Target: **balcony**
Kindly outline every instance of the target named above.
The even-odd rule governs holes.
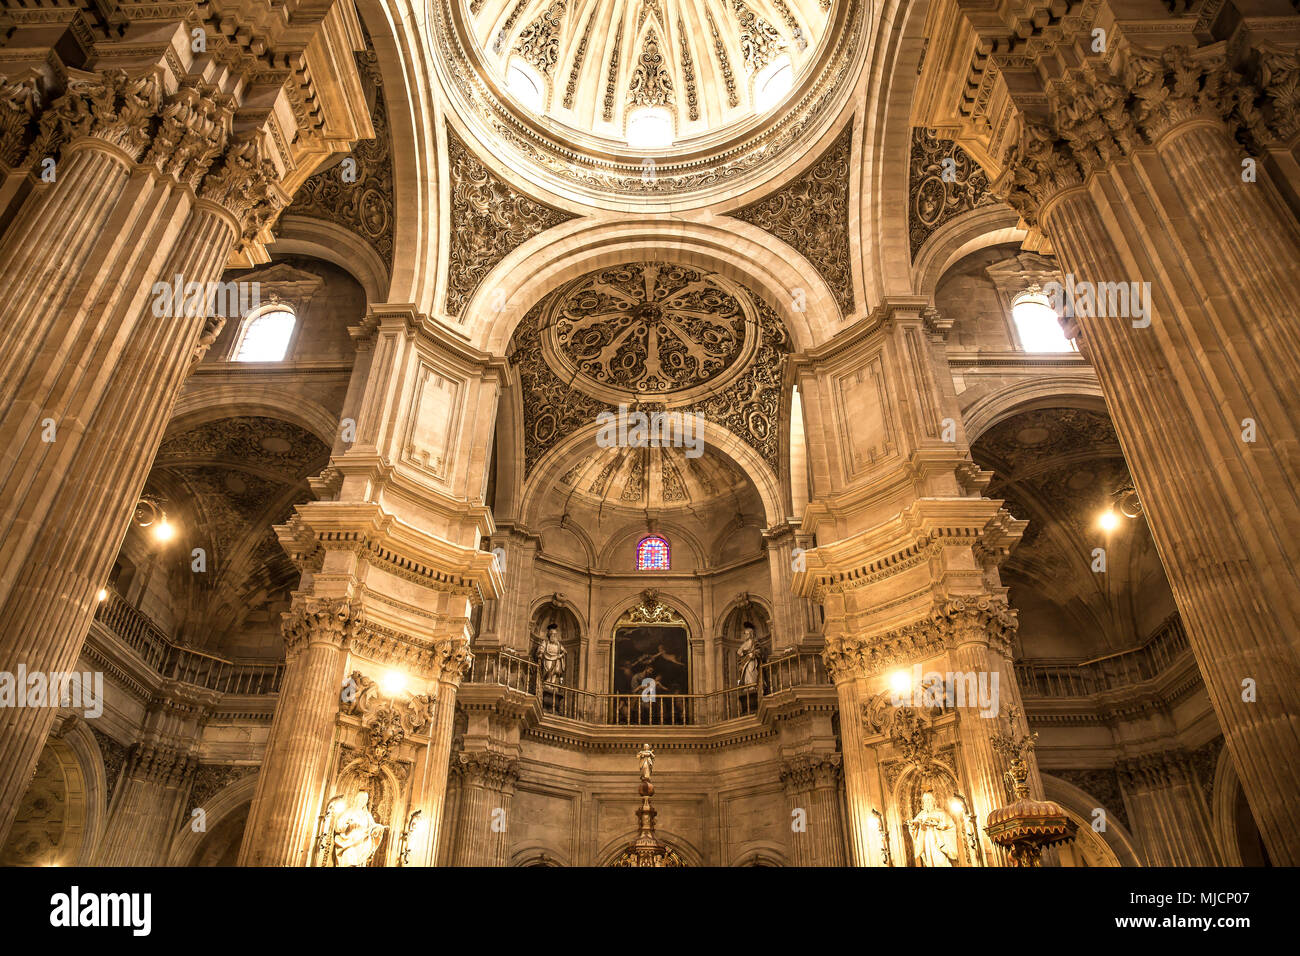
[[[535,662],[506,650],[478,650],[466,683],[504,687],[537,699],[542,714],[597,725],[615,727],[707,727],[758,714],[761,703],[779,693],[802,687],[830,687],[823,661],[819,654],[791,653],[763,664],[759,684],[746,687],[733,687],[705,694],[622,694],[590,692],[557,684],[541,684]]]
[[[158,679],[176,681],[224,695],[262,696],[278,693],[284,669],[281,663],[249,663],[232,661],[175,644],[153,621],[110,589],[96,610],[95,620],[119,643],[133,652]]]

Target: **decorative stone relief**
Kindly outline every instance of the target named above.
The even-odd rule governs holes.
[[[640,56],[629,83],[628,96],[629,104],[642,107],[673,107],[673,84],[660,51],[659,42],[654,30],[650,29],[645,36]]]
[[[513,50],[545,77],[550,77],[558,60],[560,41],[560,33],[567,8],[567,0],[554,0],[549,7],[521,32]]]
[[[449,241],[446,310],[453,317],[459,317],[466,303],[493,267],[518,246],[540,233],[575,217],[560,210],[527,198],[517,193],[495,176],[474,157],[449,127],[447,131],[452,223],[456,224]]]
[[[854,301],[849,234],[849,174],[853,126],[851,122],[810,168],[798,178],[766,198],[728,214],[771,233],[800,253],[821,275],[831,289],[842,314],[846,317],[854,311]]]
[[[376,56],[371,49],[355,55],[368,99],[373,96],[371,115],[374,138],[356,143],[349,157],[355,164],[355,179],[345,179],[339,164],[312,175],[299,189],[286,213],[321,219],[344,227],[366,241],[377,253],[391,271],[393,261],[395,221],[394,185],[387,108]]]
[[[953,141],[939,138],[931,130],[915,127],[912,131],[909,182],[909,235],[910,251],[913,258],[928,238],[945,223],[975,208],[995,203],[987,175],[962,148]]]

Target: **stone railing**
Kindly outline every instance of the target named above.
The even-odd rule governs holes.
[[[467,683],[504,686],[540,699],[543,713],[594,724],[620,726],[706,726],[756,714],[761,697],[799,686],[827,686],[829,681],[820,655],[792,653],[765,663],[761,670],[761,685],[738,686],[704,694],[620,694],[591,692],[557,684],[540,682],[536,663],[509,651],[477,650]]]
[[[1015,672],[1022,695],[1026,697],[1084,697],[1132,686],[1155,678],[1189,653],[1189,644],[1180,617],[1174,613],[1139,647],[1098,658],[1078,662],[1027,660],[1016,663]]]
[[[106,597],[97,607],[95,619],[120,642],[132,650],[161,678],[179,681],[223,694],[238,695],[264,695],[278,693],[284,666],[278,663],[248,663],[232,661],[174,644],[152,620],[110,589]]]

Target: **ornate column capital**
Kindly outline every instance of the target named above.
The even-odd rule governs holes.
[[[479,751],[477,752],[463,752],[458,755],[455,766],[457,771],[469,785],[482,787],[489,790],[503,792],[513,789],[519,777],[518,761],[496,751]]]
[[[788,793],[793,793],[836,786],[841,778],[842,772],[842,756],[836,752],[825,754],[802,754],[789,758],[783,762],[780,777]]]
[[[154,742],[142,742],[135,745],[128,754],[126,765],[126,778],[138,779],[167,786],[178,786],[185,781],[197,770],[198,756],[172,746]]]
[[[983,643],[1002,655],[1010,657],[1018,623],[1017,612],[1002,598],[989,595],[953,599],[935,604],[926,617],[874,634],[860,635],[829,635],[823,657],[833,682],[858,677],[871,677],[891,668],[906,665],[967,643]]]
[[[340,648],[346,648],[356,635],[363,621],[363,612],[360,604],[341,598],[326,599],[316,598],[306,598],[295,603],[289,612],[285,613],[282,628],[286,644],[286,653],[291,656],[309,644],[315,642],[329,642]]]

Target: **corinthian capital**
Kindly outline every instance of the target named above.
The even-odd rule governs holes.
[[[434,646],[435,662],[440,680],[458,685],[469,672],[473,661],[469,639],[464,637],[455,637],[437,641]]]
[[[151,139],[151,125],[158,112],[162,95],[161,79],[154,69],[132,77],[119,68],[102,73],[71,72],[64,92],[53,101],[40,120],[40,130],[29,154],[30,158],[49,153],[66,143],[82,137],[94,137],[119,148],[133,161],[138,161]]]
[[[363,611],[360,604],[341,599],[322,599],[310,598],[295,604],[285,616],[283,627],[287,651],[291,653],[312,642],[328,641],[342,647],[349,643],[363,624]]]

